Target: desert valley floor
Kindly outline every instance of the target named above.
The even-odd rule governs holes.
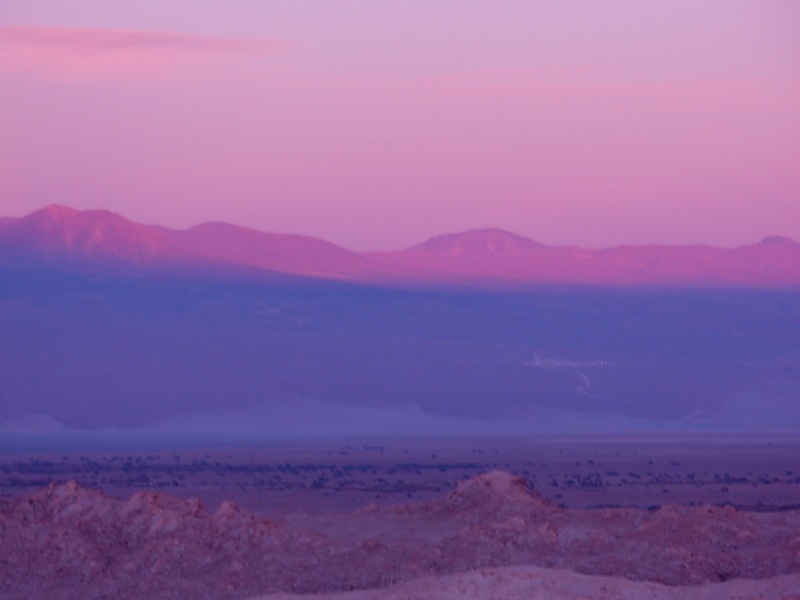
[[[0,517],[4,600],[27,598],[247,598],[266,594],[319,593],[354,598],[800,598],[800,442],[783,435],[686,434],[679,437],[576,439],[427,439],[295,442],[242,446],[179,447],[144,451],[6,451],[0,460]]]
[[[777,510],[800,507],[800,442],[791,434],[698,434],[587,439],[549,438],[538,440],[518,438],[430,439],[282,442],[242,446],[229,445],[185,446],[151,450],[72,450],[55,452],[46,450],[8,451],[0,455],[0,495],[21,495],[53,482],[73,481],[123,498],[143,490],[161,491],[180,498],[197,498],[210,507],[230,499],[252,514],[316,513],[435,499],[453,489],[460,480],[498,469],[526,477],[531,487],[563,508],[618,507],[648,508],[665,504],[728,504],[747,510]]]

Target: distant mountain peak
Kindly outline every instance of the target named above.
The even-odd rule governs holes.
[[[459,233],[436,236],[417,246],[410,249],[414,251],[444,252],[453,254],[478,252],[482,253],[520,251],[545,248],[545,246],[533,240],[496,228],[488,228]]]
[[[62,222],[77,215],[81,214],[81,211],[67,206],[53,204],[29,214],[27,218],[38,218],[45,217],[58,222]]]
[[[791,238],[792,237],[775,235],[773,236],[768,236],[762,239],[759,243],[759,245],[777,245],[800,246],[798,242]]]
[[[0,267],[10,265],[58,267],[68,269],[121,269],[126,273],[164,272],[219,273],[229,271],[245,277],[259,272],[392,285],[452,285],[487,286],[556,283],[604,286],[667,285],[695,286],[724,285],[751,287],[800,287],[800,244],[791,238],[777,235],[764,238],[760,243],[729,250],[707,246],[645,245],[592,250],[569,247],[551,247],[496,227],[437,236],[407,250],[395,252],[357,253],[318,238],[302,235],[269,233],[220,222],[205,223],[183,231],[136,223],[112,211],[102,209],[83,211],[54,204],[22,217],[0,217]]]
[[[3,229],[3,236],[0,240],[0,250],[4,255],[50,263],[111,264],[144,266],[162,262],[172,262],[185,256],[183,250],[157,232],[145,226],[128,220],[118,214],[105,210],[82,211],[58,205],[52,205],[7,224]]]
[[[20,225],[27,225],[40,235],[44,235],[46,231],[37,229],[46,222],[54,223],[58,227],[57,232],[61,236],[72,241],[84,237],[96,240],[102,237],[112,236],[116,238],[148,236],[153,235],[146,226],[131,221],[116,213],[103,209],[82,211],[58,205],[51,205],[43,209],[34,212],[19,220]],[[48,229],[47,233],[52,234],[53,230]]]

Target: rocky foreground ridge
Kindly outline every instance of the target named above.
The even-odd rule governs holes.
[[[663,507],[656,510],[620,509],[562,510],[527,486],[526,480],[500,471],[464,480],[453,492],[438,501],[279,521],[251,516],[227,501],[212,513],[196,500],[180,500],[160,493],[142,492],[125,501],[72,483],[48,486],[28,496],[0,499],[0,599],[186,598],[221,599],[256,597],[268,594],[318,594],[363,591],[340,598],[490,598],[486,591],[506,589],[502,598],[629,597],[608,595],[610,589],[648,590],[635,598],[798,598],[792,590],[800,579],[800,511],[761,513],[740,512],[731,507]],[[681,596],[655,594],[677,589],[662,586],[689,586]],[[568,596],[569,580],[587,593]],[[612,576],[613,580],[578,576]],[[534,595],[534,585],[546,586]]]

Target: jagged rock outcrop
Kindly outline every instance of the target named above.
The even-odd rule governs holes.
[[[800,512],[748,513],[729,507],[665,507],[650,511],[634,509],[563,510],[530,488],[524,478],[497,471],[466,480],[440,501],[376,508],[291,522],[293,526],[249,515],[227,501],[212,513],[196,500],[182,500],[146,490],[125,501],[72,483],[49,486],[25,497],[0,499],[0,599],[86,599],[112,597],[160,599],[185,598],[231,599],[270,593],[321,593],[382,588],[418,578],[516,565],[566,569],[583,574],[611,576],[670,585],[694,585],[743,578],[759,579],[800,572]]]
[[[498,504],[503,505],[529,506],[533,508],[540,508],[551,509],[557,507],[554,503],[531,488],[525,478],[502,471],[495,470],[489,473],[480,475],[461,481],[456,488],[444,501],[444,506],[454,509],[473,509],[488,508],[495,510]]]

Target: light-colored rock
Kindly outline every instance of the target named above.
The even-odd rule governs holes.
[[[360,594],[336,597],[357,599],[448,598],[709,598],[791,598],[800,580],[800,511],[749,514],[730,507],[664,507],[657,510],[617,509],[567,510],[558,507],[528,487],[525,479],[497,471],[462,481],[454,491],[437,501],[294,519],[290,525],[250,515],[227,501],[212,513],[196,500],[183,500],[148,490],[125,500],[72,484],[48,486],[23,498],[0,498],[0,600],[89,600],[94,598],[231,600],[270,593],[335,594],[364,589]]]
[[[634,582],[618,577],[587,576],[568,571],[525,566],[477,570],[443,576],[419,578],[387,589],[358,591],[332,594],[305,596],[282,594],[260,596],[250,600],[644,600],[800,600],[800,575],[790,575],[760,580],[736,580],[723,583],[672,587],[646,582]]]

